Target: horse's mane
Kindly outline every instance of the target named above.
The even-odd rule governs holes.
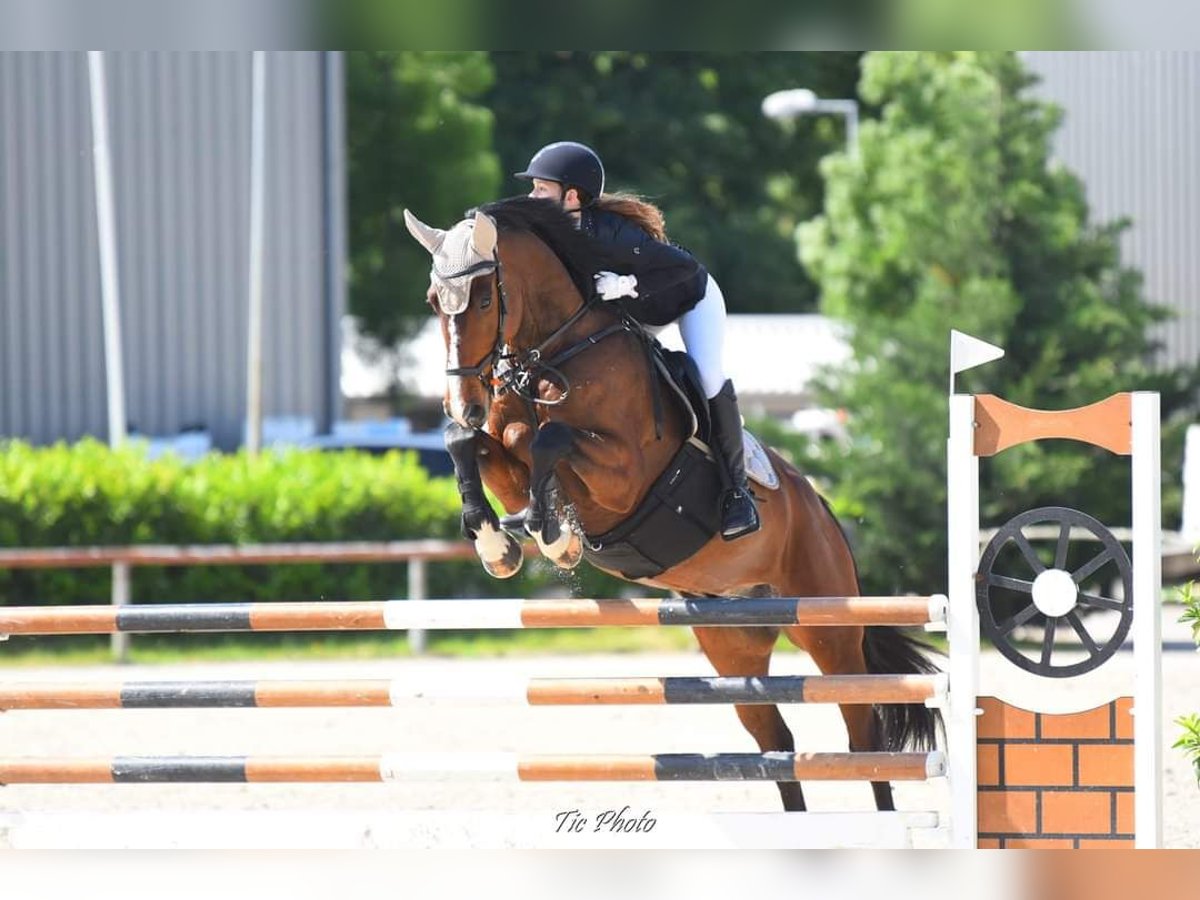
[[[485,204],[478,209],[494,219],[499,230],[531,233],[544,242],[555,254],[566,268],[582,297],[589,298],[593,291],[593,275],[599,271],[620,265],[619,258],[608,248],[577,228],[572,217],[551,200],[521,195]]]

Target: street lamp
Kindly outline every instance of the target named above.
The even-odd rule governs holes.
[[[851,156],[857,156],[858,144],[858,105],[855,100],[845,99],[821,99],[811,90],[799,88],[777,91],[767,96],[762,103],[762,111],[767,117],[778,120],[785,120],[804,115],[834,114],[844,116],[846,120],[846,129],[847,151]]]

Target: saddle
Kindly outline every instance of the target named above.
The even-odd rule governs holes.
[[[656,417],[661,423],[661,397],[656,393],[665,389],[681,404],[691,419],[689,434],[637,509],[624,521],[603,535],[585,535],[584,556],[593,564],[631,579],[651,578],[691,557],[720,530],[719,500],[723,492],[722,477],[710,446],[712,427],[708,404],[695,362],[686,353],[668,350],[646,333],[646,350],[661,378],[654,383]],[[756,481],[769,489],[779,489],[779,479],[757,440],[743,430],[748,475],[752,461],[757,469]]]
[[[664,348],[652,335],[646,334],[647,343],[652,360],[668,390],[676,397],[691,420],[689,438],[696,438],[705,443],[710,443],[712,426],[708,402],[703,389],[698,368],[694,360],[687,353]]]
[[[646,337],[650,354],[664,383],[682,406],[692,423],[688,439],[708,456],[712,457],[712,424],[709,404],[704,391],[698,368],[693,358],[685,352],[668,349],[647,333]],[[746,473],[750,479],[768,490],[777,490],[780,484],[778,476],[764,448],[754,435],[743,428],[743,437]]]
[[[656,430],[661,438],[664,394],[681,406],[690,424],[683,443],[632,514],[606,533],[584,535],[584,555],[592,564],[631,579],[651,578],[691,557],[720,531],[719,502],[723,492],[723,477],[711,445],[713,427],[708,403],[695,361],[686,353],[667,349],[633,320],[625,320],[601,334],[601,338],[621,328],[640,337],[653,373],[651,388]],[[750,433],[743,430],[747,476],[769,490],[778,490],[781,482],[762,446]],[[525,512],[501,518],[501,526],[510,531],[522,529]],[[581,351],[589,343],[584,341],[544,365],[553,366]]]

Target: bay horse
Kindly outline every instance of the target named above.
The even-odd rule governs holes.
[[[593,273],[620,265],[552,202],[521,197],[486,204],[448,231],[430,227],[405,210],[409,231],[434,258],[427,300],[440,319],[447,350],[447,446],[454,460],[463,507],[462,527],[490,574],[508,578],[520,568],[522,547],[504,528],[482,492],[485,483],[511,515],[527,508],[524,524],[545,556],[566,569],[578,563],[586,536],[604,534],[631,515],[689,435],[690,422],[680,403],[657,403],[643,338],[614,305],[594,298]],[[857,568],[844,533],[828,507],[801,473],[776,453],[769,451],[781,489],[756,492],[762,528],[731,543],[714,536],[693,556],[651,578],[627,579],[693,596],[858,596]],[[894,627],[694,627],[700,647],[720,676],[765,676],[780,630],[826,674],[929,673],[938,670],[923,652],[929,647]],[[940,715],[924,705],[844,705],[840,706],[852,751],[933,749]],[[736,714],[762,751],[794,751],[794,739],[776,705],[736,705]],[[800,783],[777,783],[785,811],[806,809]],[[877,809],[895,809],[890,782],[871,782]]]

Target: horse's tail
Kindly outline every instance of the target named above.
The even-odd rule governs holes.
[[[867,671],[873,674],[935,674],[941,670],[926,654],[935,648],[892,626],[871,626],[865,628],[864,649]],[[936,744],[937,733],[943,728],[942,717],[939,710],[920,704],[883,704],[875,707],[881,750],[898,751],[908,748],[919,750],[932,750]]]

